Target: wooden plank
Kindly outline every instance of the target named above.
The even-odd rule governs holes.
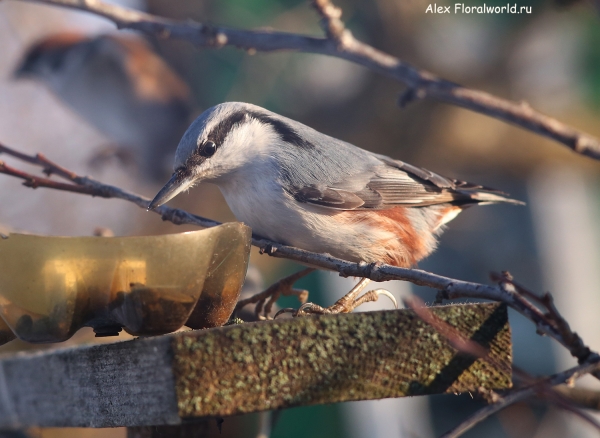
[[[480,385],[489,389],[510,387],[511,376],[510,332],[505,307],[494,304],[431,308],[438,317],[455,327],[463,334],[492,349],[490,355],[498,366],[457,353],[443,337],[409,310],[333,315],[276,321],[269,324],[254,324],[251,330],[243,326],[211,331],[204,336],[183,335],[175,339],[175,366],[179,411],[182,417],[224,416],[303,405],[441,393],[456,393],[476,390]]]
[[[310,404],[447,392],[475,391],[479,387],[491,389],[508,388],[511,383],[511,343],[506,308],[497,304],[479,304],[430,308],[434,313],[467,336],[489,348],[492,361],[479,360],[458,353],[433,329],[408,310],[320,316],[263,322],[181,333],[104,345],[83,347],[7,357],[0,360],[0,427],[32,426],[85,427],[136,426],[180,424],[183,418],[223,416]]]
[[[13,426],[74,427],[112,427],[128,425],[175,424],[180,422],[174,388],[175,382],[171,367],[172,359],[170,336],[155,337],[111,344],[20,355],[0,361],[0,427]]]

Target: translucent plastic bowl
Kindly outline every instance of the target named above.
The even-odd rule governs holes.
[[[14,234],[0,241],[0,316],[19,339],[34,343],[59,342],[67,339],[83,326],[92,326],[99,336],[115,335],[123,328],[130,333],[138,335],[153,335],[171,332],[183,326],[203,294],[209,321],[214,313],[230,316],[239,295],[249,258],[251,233],[249,228],[239,223],[229,223],[211,229],[170,235],[139,237],[54,237]],[[207,277],[213,278],[204,288]],[[231,286],[222,287],[229,280]]]

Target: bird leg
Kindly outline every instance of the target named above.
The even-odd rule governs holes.
[[[279,311],[275,316],[276,318],[279,314],[286,313],[292,313],[296,316],[302,316],[308,314],[330,314],[349,313],[364,303],[377,301],[380,295],[384,295],[391,299],[396,309],[398,308],[397,302],[394,296],[388,291],[384,289],[378,289],[372,290],[359,297],[358,296],[366,287],[371,280],[367,278],[362,278],[348,293],[331,306],[326,308],[320,306],[313,303],[305,303],[297,310],[287,308]]]
[[[316,268],[307,268],[282,279],[272,285],[264,291],[244,300],[240,300],[235,307],[234,314],[242,308],[249,304],[256,304],[255,313],[258,319],[267,319],[270,312],[277,299],[281,296],[296,296],[301,303],[305,303],[308,297],[308,291],[293,288],[294,283],[303,277],[313,272]]]

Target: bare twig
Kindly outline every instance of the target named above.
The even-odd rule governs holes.
[[[355,63],[405,84],[408,88],[399,101],[403,106],[414,100],[429,97],[511,123],[561,143],[576,152],[600,160],[600,140],[534,110],[525,102],[518,103],[497,97],[485,92],[466,88],[419,69],[397,58],[376,49],[354,38],[339,19],[341,11],[326,0],[314,0],[313,4],[321,16],[328,38],[321,38],[268,30],[244,30],[185,21],[170,20],[95,0],[18,0],[62,6],[92,13],[113,21],[117,27],[131,29],[165,38],[183,39],[199,46],[217,48],[231,46],[246,50],[269,52],[283,50],[319,54],[336,57]]]
[[[496,403],[489,405],[478,411],[456,427],[442,435],[442,438],[453,438],[458,437],[488,417],[510,405],[534,396],[541,391],[546,391],[548,387],[552,387],[580,377],[590,373],[597,372],[600,368],[600,358],[596,358],[595,360],[590,362],[553,375],[540,380],[534,384],[511,392],[502,398]]]
[[[91,195],[94,196],[98,196],[109,197],[107,196],[103,196],[103,193],[93,188],[82,185],[62,183],[47,178],[37,177],[9,166],[5,162],[0,160],[0,173],[2,173],[25,180],[23,184],[27,187],[34,188],[42,187],[51,188],[59,190]]]
[[[25,180],[24,185],[33,188],[42,187],[73,192],[106,198],[116,198],[131,202],[142,208],[147,209],[150,200],[117,187],[101,183],[91,178],[80,176],[47,159],[42,154],[28,155],[7,147],[7,146],[0,144],[0,154],[4,153],[26,162],[42,167],[45,174],[54,174],[74,184],[62,184],[50,179],[40,178],[34,175],[9,167],[4,163],[0,168],[0,172]],[[185,224],[193,224],[204,228],[208,228],[220,225],[219,222],[197,216],[185,211],[162,206],[156,209],[157,213],[161,214],[164,220],[168,220],[178,225]]]
[[[412,295],[403,300],[406,306],[415,312],[419,318],[436,329],[436,331],[446,338],[452,347],[461,352],[486,361],[490,361],[489,352],[485,347],[478,343],[469,339],[449,324],[438,317],[433,313],[419,297]]]
[[[596,411],[600,411],[600,391],[586,388],[576,387],[570,387],[567,385],[560,385],[554,390],[567,398],[578,406],[588,409],[592,409]]]
[[[492,279],[498,282],[502,288],[510,294],[513,294],[517,300],[521,302],[523,306],[528,306],[533,307],[527,299],[528,298],[543,308],[546,312],[543,316],[555,329],[560,336],[570,348],[569,349],[572,355],[580,360],[581,364],[591,353],[590,349],[585,345],[577,333],[572,331],[568,323],[555,306],[551,294],[547,293],[540,297],[536,294],[525,287],[515,282],[509,272],[504,272],[500,274],[491,273]]]
[[[418,296],[411,296],[404,300],[407,306],[411,308],[423,321],[435,328],[438,333],[445,337],[452,346],[460,352],[489,363],[493,367],[502,367],[502,363],[491,356],[489,350],[480,344],[468,338],[445,321],[436,316]],[[576,402],[563,394],[556,391],[544,381],[540,381],[518,367],[513,366],[512,372],[529,387],[535,387],[537,396],[556,405],[560,408],[570,412],[589,423],[600,431],[600,424],[592,417],[581,410]],[[505,400],[492,390],[483,390],[481,395],[492,404],[502,404]],[[487,407],[482,409],[482,413],[477,417],[479,422],[496,412]],[[520,401],[520,399],[511,399],[508,404],[503,404],[502,409],[510,404]],[[458,432],[459,436],[467,430],[465,429]]]
[[[354,39],[350,31],[346,29],[344,24],[341,20],[342,10],[331,3],[331,0],[312,0],[312,4],[313,6],[321,17],[321,24],[325,33],[328,38],[337,42],[339,49],[343,50],[345,44],[351,43]]]
[[[25,162],[42,167],[44,173],[48,176],[55,174],[69,180],[76,181],[77,175],[65,168],[55,163],[48,160],[44,155],[39,153],[33,156],[11,149],[1,144],[0,145],[0,154],[5,153]]]
[[[345,277],[352,276],[366,278],[379,282],[393,280],[409,281],[414,284],[431,287],[440,291],[439,296],[444,299],[473,298],[502,302],[519,312],[534,323],[538,332],[550,336],[566,348],[582,363],[597,359],[598,355],[577,341],[578,337],[568,336],[558,327],[563,323],[558,323],[521,295],[506,275],[498,286],[487,285],[463,281],[416,269],[403,268],[382,264],[354,263],[324,254],[316,253],[278,243],[253,234],[252,244],[260,248],[260,252],[275,257],[289,259],[306,265],[336,272]],[[134,203],[145,210],[151,200],[112,186],[103,184],[90,178],[79,176],[46,159],[42,162],[36,162],[33,156],[29,156],[4,146],[0,152],[41,166],[46,170],[85,188],[78,192],[108,198],[118,198]],[[167,220],[177,225],[186,224],[199,226],[205,228],[220,225],[218,222],[191,214],[183,210],[162,206],[152,210],[161,215],[163,220]],[[57,185],[38,185],[54,189],[74,191]],[[26,175],[26,184],[31,187],[27,182],[37,177],[22,172],[21,179]]]

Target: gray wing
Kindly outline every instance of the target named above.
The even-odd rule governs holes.
[[[294,188],[292,194],[297,201],[339,210],[352,210],[385,209],[399,206],[416,207],[448,203],[458,205],[500,202],[521,203],[505,197],[502,192],[482,186],[447,178],[422,168],[383,156],[378,156],[382,166],[374,168],[372,172],[351,176],[348,180],[325,186],[314,185]]]

